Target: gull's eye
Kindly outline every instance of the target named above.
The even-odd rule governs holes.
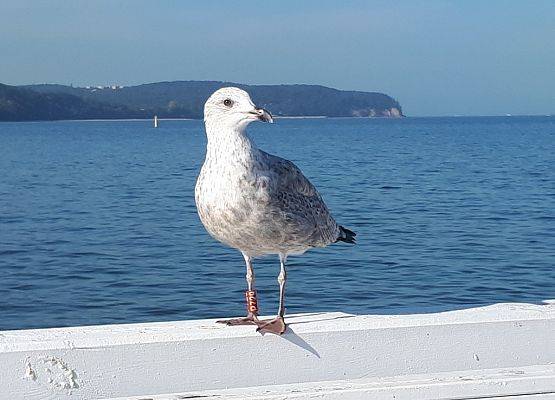
[[[233,103],[234,102],[230,99],[225,99],[223,103],[226,107],[232,107]]]

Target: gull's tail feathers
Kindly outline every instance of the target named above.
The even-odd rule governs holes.
[[[342,226],[339,226],[340,232],[340,234],[336,241],[336,242],[341,241],[352,244],[356,244],[356,233]]]

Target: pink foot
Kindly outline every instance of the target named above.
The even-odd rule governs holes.
[[[246,316],[247,317],[234,319],[220,320],[215,322],[225,324],[229,326],[248,325],[258,325],[259,321],[256,315],[252,314],[250,314]]]
[[[284,333],[286,329],[286,325],[283,317],[277,317],[274,320],[258,321],[257,326],[258,324],[257,332],[264,333],[270,333],[280,335]]]

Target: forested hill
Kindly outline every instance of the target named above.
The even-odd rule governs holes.
[[[149,118],[156,114],[163,118],[202,118],[203,104],[213,91],[221,87],[228,86],[238,86],[248,91],[256,104],[267,109],[275,116],[318,116],[341,117],[397,117],[402,116],[401,106],[395,99],[382,93],[353,91],[344,91],[316,85],[246,85],[228,82],[208,81],[176,81],[154,83],[128,87],[114,86],[84,88],[50,84],[22,86],[18,87],[4,85],[0,85],[0,120],[44,120],[67,119],[124,118]]]
[[[81,119],[101,119],[136,118],[147,117],[148,115],[120,105],[112,105],[84,99],[78,96],[62,92],[54,93],[47,92],[41,93],[24,88],[0,84],[0,121],[25,121],[48,120]]]

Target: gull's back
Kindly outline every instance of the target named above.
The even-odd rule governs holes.
[[[269,179],[268,192],[269,201],[268,208],[273,213],[283,214],[283,218],[278,218],[287,236],[286,241],[293,246],[319,247],[323,247],[335,242],[340,235],[340,228],[331,215],[324,201],[312,183],[306,178],[298,167],[293,162],[259,150],[261,158],[266,166]]]

